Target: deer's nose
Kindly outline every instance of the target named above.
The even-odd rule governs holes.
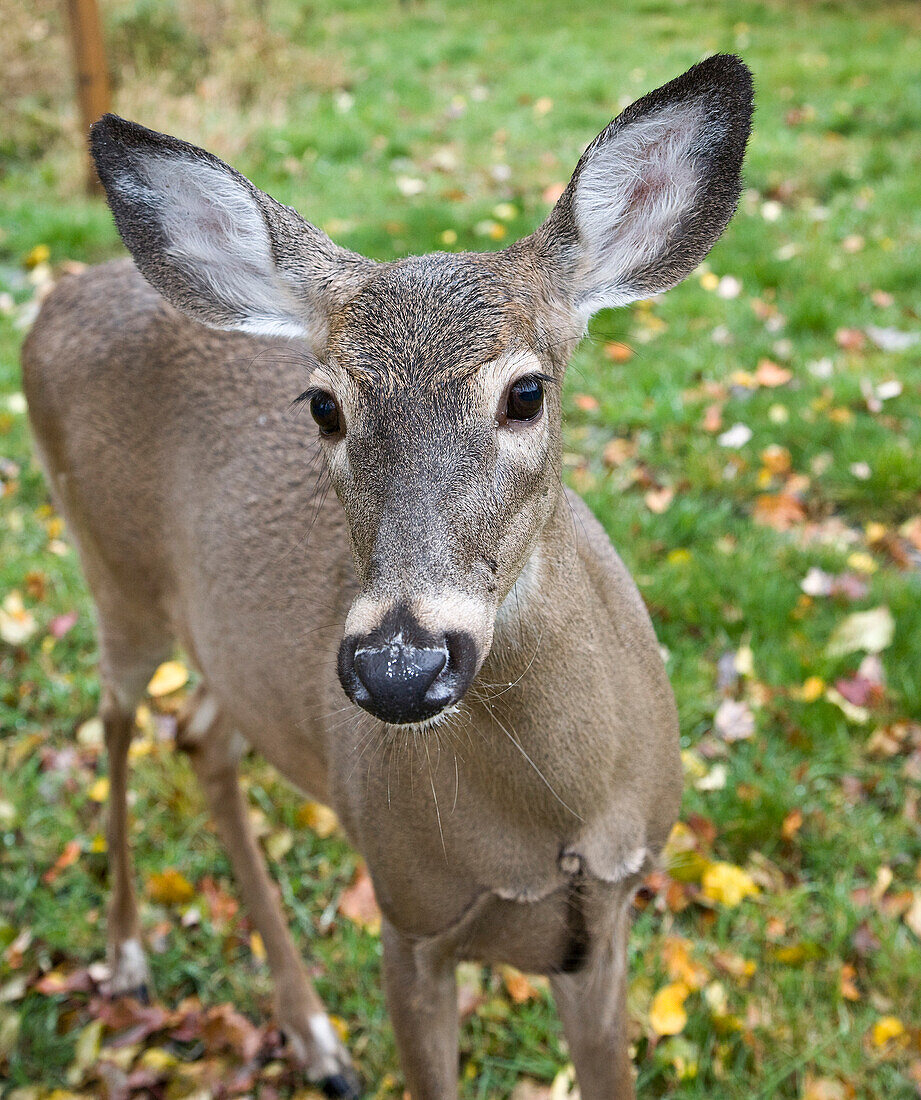
[[[385,721],[401,723],[419,721],[432,716],[445,706],[450,695],[448,685],[439,683],[440,675],[448,663],[448,648],[418,648],[397,642],[387,644],[356,648],[353,659],[353,666],[360,686],[355,695],[355,701]],[[367,698],[363,697],[360,688],[364,688]]]
[[[435,636],[412,637],[412,632],[401,630],[394,633],[379,629],[367,636],[346,636],[340,647],[338,665],[339,678],[346,693],[354,702],[383,721],[395,724],[417,723],[433,717],[464,695],[478,667],[476,645],[469,635],[453,632],[441,637]]]

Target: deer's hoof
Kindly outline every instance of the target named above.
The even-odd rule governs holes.
[[[338,1073],[327,1077],[319,1084],[324,1095],[339,1100],[360,1100],[361,1092],[359,1079],[353,1071],[349,1073]]]

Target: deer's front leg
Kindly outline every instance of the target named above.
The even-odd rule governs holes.
[[[384,920],[382,928],[385,986],[388,1004],[407,1087],[413,1100],[450,1100],[457,1095],[458,1051],[458,1018],[454,958],[429,944],[411,940],[403,936]]]
[[[551,984],[576,1072],[581,1100],[633,1100],[635,1093],[629,1047],[626,1002],[627,967],[626,948],[629,925],[629,902],[632,891],[617,902],[612,928],[609,913],[602,932],[596,928],[588,943],[588,954],[582,967],[575,972],[552,975]]]
[[[348,1054],[337,1037],[322,1003],[312,985],[287,927],[277,888],[268,873],[262,854],[250,828],[246,806],[238,781],[238,763],[242,741],[222,720],[215,699],[202,691],[181,725],[177,743],[189,756],[230,861],[247,910],[263,940],[274,982],[277,1021],[310,1078],[321,1086],[326,1095],[354,1100],[359,1096],[358,1080]]]

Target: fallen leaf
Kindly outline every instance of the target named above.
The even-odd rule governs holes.
[[[47,884],[52,883],[64,869],[74,864],[79,858],[81,847],[78,840],[72,839],[66,843],[64,849],[52,867],[43,874],[42,879]]]
[[[164,696],[176,691],[187,683],[189,676],[188,670],[184,664],[178,661],[169,661],[160,665],[147,685],[147,693],[155,698]]]
[[[373,935],[379,934],[381,919],[380,911],[376,901],[372,880],[365,866],[361,865],[351,885],[343,891],[338,904],[338,912]]]
[[[756,382],[761,386],[767,388],[775,388],[785,384],[792,379],[792,371],[769,359],[763,357],[758,363],[754,375]]]
[[[730,908],[738,906],[744,899],[758,895],[758,888],[749,874],[743,869],[727,862],[717,862],[709,865],[702,875],[702,892],[708,899]]]
[[[25,608],[19,591],[14,589],[6,596],[0,609],[0,638],[11,645],[18,646],[24,645],[36,632],[38,628],[34,616]]]
[[[714,723],[716,731],[723,740],[730,743],[751,738],[754,732],[754,715],[746,702],[729,699],[724,699],[720,704],[715,714]]]
[[[782,824],[781,831],[783,838],[787,840],[792,840],[800,830],[804,820],[802,811],[796,807],[786,815]]]
[[[892,327],[883,327],[867,325],[865,329],[866,333],[874,344],[881,350],[899,352],[907,350],[921,341],[921,333],[904,332]]]
[[[531,1000],[538,999],[541,995],[540,990],[530,978],[515,968],[504,964],[499,969],[504,985],[512,1001],[517,1004],[521,1004]]]
[[[871,1033],[872,1043],[878,1047],[883,1047],[892,1040],[902,1037],[905,1033],[905,1026],[898,1017],[888,1015],[883,1017],[874,1024]]]
[[[721,446],[733,449],[739,449],[750,441],[753,435],[752,429],[742,423],[736,423],[718,437],[717,441]]]
[[[843,998],[847,1000],[856,1002],[860,1000],[861,996],[855,980],[857,975],[856,968],[850,964],[843,964],[840,975],[840,991]]]
[[[862,650],[869,653],[879,653],[890,645],[894,637],[895,623],[892,615],[888,607],[882,606],[874,609],[850,614],[833,631],[826,648],[827,653],[831,658]]]
[[[691,990],[701,989],[708,981],[709,975],[705,967],[698,961],[692,958],[692,944],[690,940],[676,935],[669,935],[663,940],[662,957],[669,976],[673,982],[682,982]]]
[[[684,1004],[691,991],[683,981],[670,983],[659,990],[654,997],[649,1012],[649,1022],[655,1032],[661,1036],[678,1035],[685,1027],[688,1019]]]
[[[153,873],[147,878],[146,891],[151,900],[158,904],[165,905],[179,905],[187,903],[195,896],[195,889],[185,876],[175,868],[168,868],[163,871]]]
[[[65,636],[77,622],[78,618],[77,612],[73,611],[53,617],[49,625],[49,632],[54,638],[59,639]]]
[[[337,815],[331,808],[315,801],[306,801],[298,810],[296,820],[299,826],[308,827],[321,839],[325,839],[333,835],[339,827]]]
[[[654,489],[647,492],[644,497],[644,501],[649,510],[655,514],[661,514],[665,512],[671,504],[674,497],[674,489],[668,485],[658,489]]]
[[[779,531],[787,531],[804,520],[806,516],[806,511],[802,503],[794,496],[786,491],[775,494],[761,494],[756,499],[753,510],[753,519],[760,525],[767,526]]]

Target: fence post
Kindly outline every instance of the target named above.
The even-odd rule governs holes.
[[[90,125],[110,109],[110,91],[101,24],[97,0],[65,0],[70,23],[83,143],[85,149]],[[88,194],[98,194],[103,191],[87,149],[87,165],[86,186]]]

